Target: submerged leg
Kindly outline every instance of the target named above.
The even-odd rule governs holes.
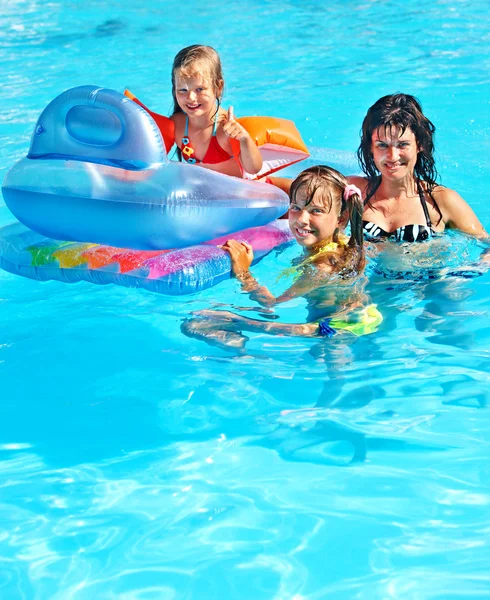
[[[195,313],[195,317],[184,321],[181,326],[181,331],[186,335],[227,350],[244,351],[245,345],[249,338],[241,333],[247,331],[267,333],[273,335],[280,335],[310,337],[318,335],[319,328],[318,324],[311,324],[299,325],[249,319],[228,311],[203,310]]]
[[[229,311],[202,310],[194,314],[205,322],[211,322],[217,328],[223,328],[229,331],[237,331],[235,332],[247,331],[263,333],[267,333],[271,335],[301,337],[317,337],[320,333],[319,324],[315,323],[297,324],[282,323],[275,321],[265,321],[252,319],[238,315]]]
[[[313,338],[324,337],[331,337],[337,333],[337,329],[346,330],[357,335],[361,335],[375,331],[382,318],[374,306],[374,312],[371,316],[371,306],[363,311],[364,316],[362,320],[353,324],[343,321],[332,319],[325,319],[318,323],[296,324],[257,320],[242,316],[229,311],[204,310],[194,313],[195,317],[186,321],[182,324],[182,330],[186,335],[200,339],[214,345],[227,349],[243,349],[248,338],[241,333],[245,331],[265,333],[270,335]]]
[[[240,333],[220,328],[218,325],[206,320],[197,318],[184,321],[181,326],[181,331],[186,335],[200,340],[212,345],[228,350],[244,350],[245,344],[249,338]]]

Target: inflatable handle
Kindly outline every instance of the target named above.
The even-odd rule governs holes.
[[[161,133],[168,154],[175,143],[175,126],[173,121],[169,118],[152,111],[141,102],[130,90],[126,89],[123,94],[143,108],[153,119],[157,125]]]
[[[42,113],[38,120],[32,137],[28,158],[33,159],[48,158],[52,159],[75,160],[120,167],[133,170],[150,169],[168,162],[159,129],[146,111],[117,91],[88,85],[67,90],[52,101]]]

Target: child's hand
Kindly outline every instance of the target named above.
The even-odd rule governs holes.
[[[245,242],[241,242],[231,239],[221,246],[220,247],[229,253],[233,272],[235,276],[244,275],[248,273],[250,265],[252,264],[254,256],[252,246]]]
[[[226,119],[224,121],[222,127],[224,132],[228,137],[241,141],[250,137],[248,133],[242,125],[234,119],[233,107],[231,105],[228,110],[228,114]]]

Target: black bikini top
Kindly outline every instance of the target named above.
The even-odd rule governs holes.
[[[433,229],[426,202],[424,193],[419,182],[417,182],[418,191],[426,221],[426,225],[409,224],[398,228],[391,232],[387,232],[375,223],[367,221],[363,221],[363,231],[367,239],[377,239],[381,238],[401,242],[420,242],[429,239],[438,233]],[[375,193],[380,183],[365,200],[365,205]]]
[[[388,239],[399,242],[420,242],[428,239],[434,236],[437,233],[429,226],[411,224],[403,226],[391,232],[387,232],[373,222],[363,221],[363,229],[365,237],[369,239],[377,239],[381,238]]]

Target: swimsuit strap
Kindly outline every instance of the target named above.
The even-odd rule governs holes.
[[[428,210],[427,204],[425,198],[425,194],[419,180],[417,178],[417,191],[421,202],[425,217],[427,226],[432,231],[432,224]],[[365,206],[369,201],[375,194],[377,190],[381,184],[381,177],[379,177],[377,183],[373,188],[371,192],[367,195],[364,201]]]
[[[378,188],[380,187],[381,183],[381,177],[378,177],[378,181],[377,182],[373,188],[366,196],[366,197],[363,202],[364,206],[368,204],[369,200],[374,196]],[[368,184],[367,189],[369,186],[369,181]]]
[[[426,220],[427,227],[432,230],[432,225],[430,217],[428,210],[427,203],[425,199],[425,194],[419,180],[417,180],[417,189],[422,206]]]
[[[217,112],[214,118],[214,122],[212,136],[213,138],[216,134],[218,121],[217,120],[218,114]],[[184,136],[187,137],[188,137],[189,117],[186,115],[185,131]]]
[[[188,116],[186,114],[186,119],[184,135],[181,141],[182,146],[181,149],[181,154],[184,159],[184,161],[190,164],[194,164],[200,162],[194,157],[195,152],[191,142],[188,136],[189,120]]]
[[[182,139],[182,145],[181,152],[184,159],[187,163],[194,164],[200,162],[202,162],[194,157],[195,152],[188,135],[189,125],[189,118],[187,114],[186,116],[185,129],[183,138]],[[213,128],[212,137],[216,137],[217,123],[217,113],[214,119],[214,123]]]

